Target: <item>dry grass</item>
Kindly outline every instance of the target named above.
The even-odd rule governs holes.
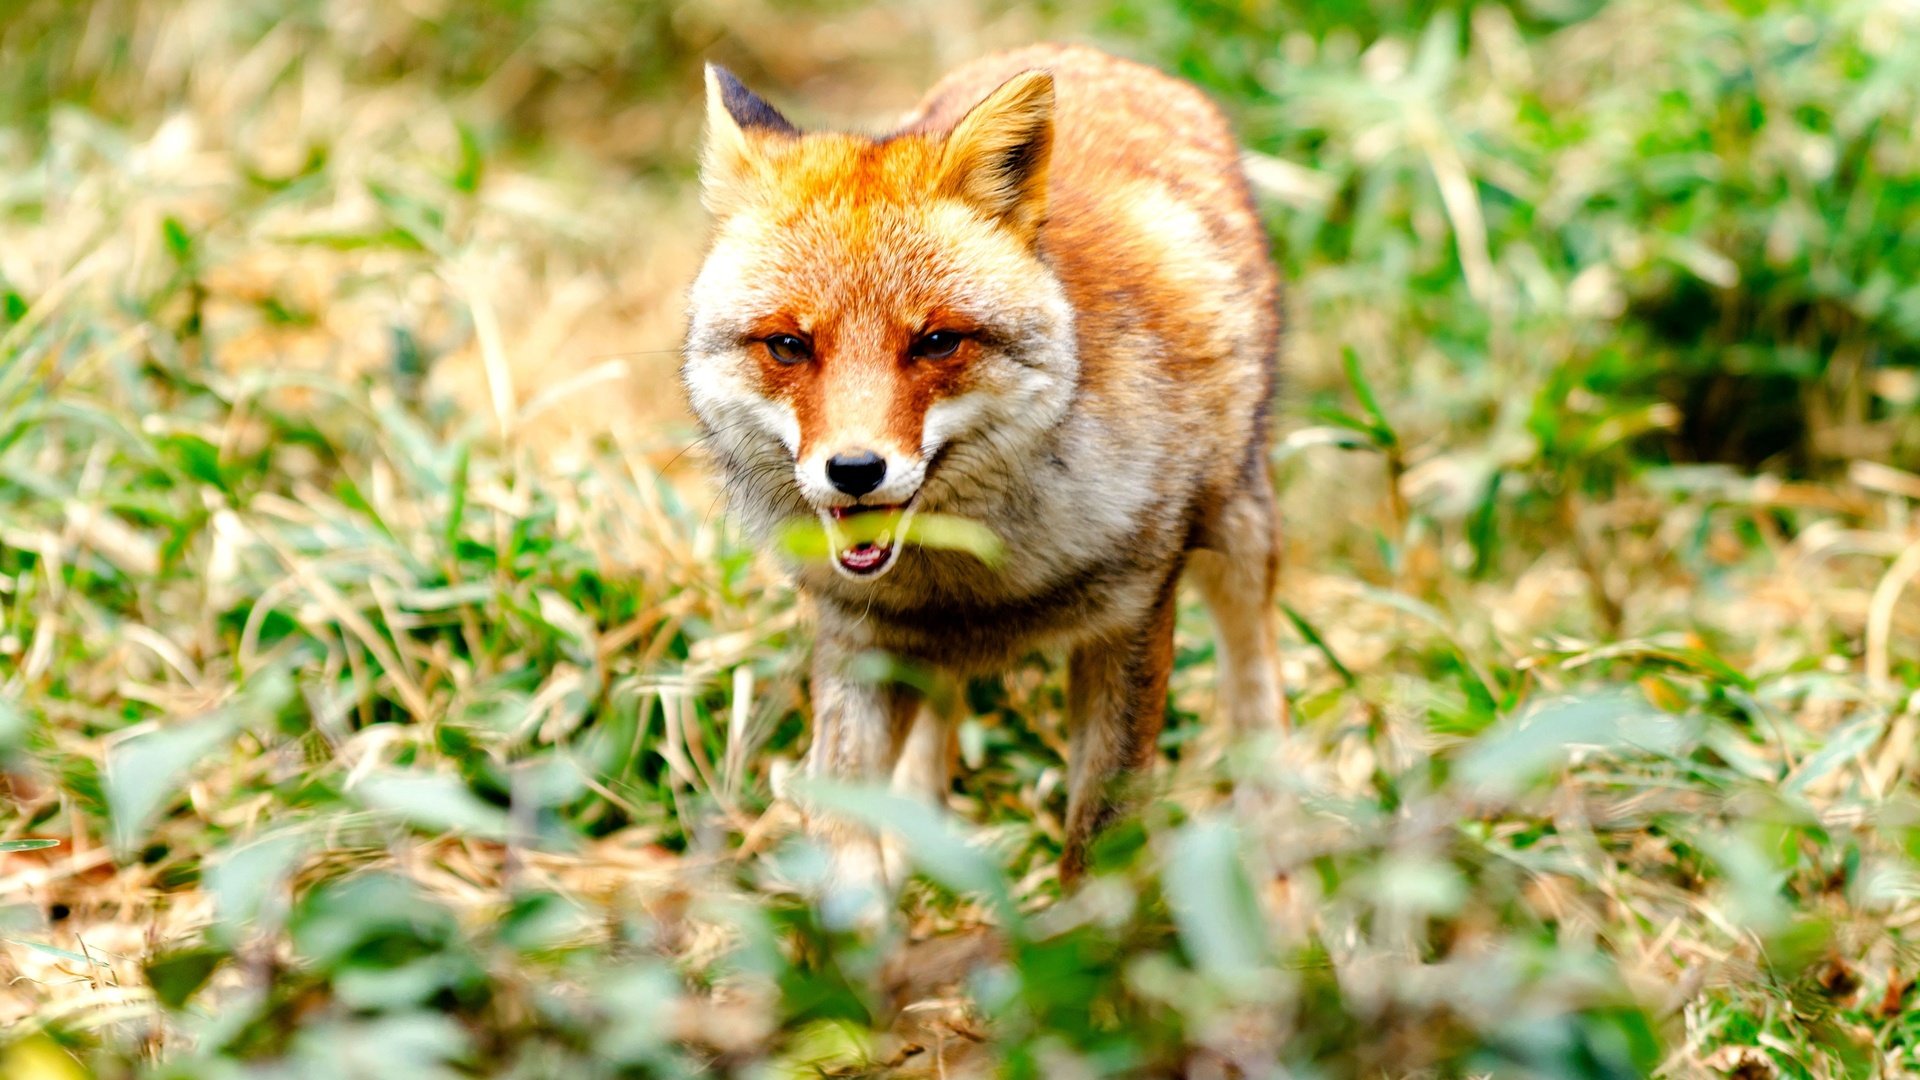
[[[738,544],[703,477],[673,377],[679,290],[698,257],[700,219],[686,189],[695,55],[716,50],[826,116],[875,115],[908,102],[933,68],[986,46],[1128,18],[1073,4],[1054,21],[972,5],[797,11],[744,3],[595,15],[591,5],[552,4],[537,36],[475,39],[478,76],[443,43],[469,23],[445,5],[330,4],[267,30],[244,7],[103,2],[83,26],[33,8],[0,31],[0,60],[71,46],[72,71],[43,78],[71,106],[15,119],[0,145],[0,469],[0,838],[59,844],[0,853],[0,1026],[12,1075],[300,1075],[1048,1075],[1634,1075],[1899,1075],[1913,1069],[1919,700],[1920,478],[1897,457],[1903,367],[1809,379],[1815,443],[1841,452],[1808,471],[1676,465],[1646,447],[1680,422],[1674,406],[1552,381],[1614,340],[1637,349],[1621,267],[1570,275],[1565,323],[1529,310],[1530,263],[1482,200],[1512,188],[1577,224],[1579,169],[1536,179],[1458,134],[1609,65],[1658,70],[1645,4],[1541,36],[1488,8],[1429,126],[1297,85],[1394,185],[1399,153],[1418,163],[1410,242],[1452,276],[1431,292],[1354,289],[1354,268],[1295,238],[1291,398],[1275,469],[1291,529],[1286,664],[1299,729],[1267,745],[1229,747],[1210,727],[1212,658],[1203,617],[1184,610],[1160,793],[1087,890],[1063,901],[1052,876],[1062,814],[1060,676],[1043,665],[972,691],[954,823],[909,825],[925,863],[891,938],[851,938],[820,927],[805,899],[817,868],[773,791],[804,746],[801,616],[775,567]],[[1283,237],[1365,185],[1339,149],[1262,165]],[[1283,43],[1311,72],[1358,71],[1390,101],[1424,69],[1412,34],[1348,55],[1337,36]],[[1456,365],[1429,312],[1458,304],[1495,312],[1489,361]],[[1249,129],[1270,128],[1259,99],[1235,100]]]

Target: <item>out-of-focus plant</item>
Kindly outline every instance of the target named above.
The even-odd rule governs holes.
[[[896,834],[914,874],[893,927],[846,930],[819,907],[824,863],[777,798],[805,741],[800,615],[777,577],[672,470],[695,433],[635,425],[549,453],[514,428],[566,382],[468,414],[436,395],[429,377],[465,350],[497,365],[505,348],[470,279],[501,264],[621,274],[652,223],[619,199],[690,174],[706,52],[791,88],[887,70],[915,90],[966,32],[850,52],[892,8],[838,4],[271,3],[27,2],[0,15],[0,502],[0,1010],[0,1069],[40,1077],[1019,1075],[1901,1076],[1920,1061],[1912,998],[1920,826],[1910,775],[1917,720],[1910,592],[1916,266],[1914,15],[1899,5],[1254,4],[1065,0],[1048,17],[1201,81],[1240,122],[1290,281],[1291,396],[1279,413],[1289,534],[1310,557],[1285,569],[1294,733],[1235,745],[1208,723],[1216,657],[1199,611],[1181,611],[1163,771],[1140,812],[1102,840],[1082,891],[1059,891],[1064,688],[1044,664],[962,695],[952,818],[875,791],[839,792],[841,808]],[[913,17],[1045,29],[1025,5],[946,6]],[[964,529],[924,538],[986,553],[987,537]]]

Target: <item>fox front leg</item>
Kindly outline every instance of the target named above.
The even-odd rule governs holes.
[[[1073,884],[1085,873],[1089,846],[1100,830],[1128,809],[1134,797],[1137,778],[1153,762],[1164,717],[1167,690],[1172,664],[1176,573],[1166,580],[1145,617],[1128,633],[1082,645],[1070,655],[1068,693],[1070,731],[1066,836],[1060,872],[1063,883]]]
[[[816,650],[811,686],[814,717],[813,736],[806,767],[809,778],[844,785],[885,785],[894,769],[902,740],[921,702],[918,694],[904,685],[859,679],[848,673],[849,652],[823,640]],[[829,869],[824,905],[830,921],[845,923],[877,921],[896,882],[889,882],[880,838],[872,829],[842,816],[808,809],[805,814],[807,831],[828,853]]]

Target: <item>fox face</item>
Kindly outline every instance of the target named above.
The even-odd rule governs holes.
[[[712,246],[691,291],[684,378],[689,397],[726,476],[736,511],[761,535],[794,514],[819,514],[834,542],[836,568],[845,576],[872,579],[894,566],[900,547],[892,531],[849,541],[848,518],[873,511],[897,511],[901,528],[916,509],[990,515],[995,474],[1018,462],[1065,413],[1077,378],[1072,309],[1039,248],[1051,130],[1052,80],[1044,72],[1017,76],[977,106],[950,132],[871,139],[836,133],[803,134],[721,69],[708,69],[709,135],[703,162],[703,198],[716,222]]]

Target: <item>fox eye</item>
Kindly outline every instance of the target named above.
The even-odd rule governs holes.
[[[925,359],[944,359],[953,356],[963,339],[963,335],[957,332],[948,330],[937,330],[924,335],[914,343],[911,353],[914,357]]]
[[[811,358],[811,348],[805,340],[790,334],[776,334],[765,339],[764,344],[772,357],[780,363],[789,365],[803,362]]]

